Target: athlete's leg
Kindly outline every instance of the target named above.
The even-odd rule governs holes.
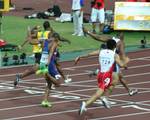
[[[63,71],[59,63],[56,61],[56,66],[58,71],[64,80],[65,83],[68,83],[72,81],[72,79],[70,78],[67,77],[69,76],[65,76]]]
[[[130,90],[127,84],[127,83],[123,78],[123,76],[121,72],[119,74],[119,79],[120,83],[124,86],[128,93],[129,93]]]
[[[56,61],[56,66],[58,71],[64,80],[66,79],[66,78],[62,69],[61,68],[60,64]]]
[[[85,102],[83,101],[80,107],[79,114],[80,116],[85,110],[86,112],[86,107],[90,105],[94,102],[103,94],[104,90],[100,88],[96,91],[95,95],[94,93],[93,95],[90,99]]]
[[[92,22],[92,33],[96,34],[96,22]]]
[[[28,76],[32,74],[36,74],[34,73],[38,70],[39,66],[38,64],[35,65],[31,68],[26,70],[24,70],[26,71],[21,74],[20,73],[20,77],[21,79]]]
[[[99,97],[103,94],[104,90],[99,88],[93,96],[87,101],[86,102],[86,107],[90,105],[94,102],[99,98],[101,98]]]
[[[26,70],[21,74],[16,74],[16,78],[14,82],[14,86],[17,87],[15,86],[19,83],[20,79],[22,79],[30,75],[35,74],[36,71],[38,70],[39,66],[38,64],[34,65],[33,67]]]
[[[119,79],[120,83],[124,86],[130,96],[132,96],[138,93],[138,90],[136,89],[130,89],[127,83],[123,78],[123,76],[121,72],[119,74]]]
[[[52,84],[50,80],[49,82],[49,77],[48,79],[46,75],[45,78],[47,82],[45,89],[45,92],[43,100],[41,104],[43,107],[51,107],[52,106],[50,102],[49,103],[48,99],[50,92],[50,91]]]
[[[47,79],[47,81],[49,81],[57,87],[59,87],[61,83],[59,78],[56,78],[51,75],[52,74],[46,73],[45,75]]]
[[[109,87],[105,92],[105,96],[109,96],[112,92],[116,85],[118,84],[119,80],[119,76],[117,72],[113,72],[112,76],[113,80],[111,86],[109,86]]]
[[[99,29],[100,33],[103,32],[104,27],[104,23],[100,23],[99,25]]]
[[[92,27],[92,33],[96,34],[96,26],[97,14],[97,10],[94,8],[92,8],[91,15]]]
[[[99,27],[99,31],[100,33],[103,32],[104,26],[105,14],[104,9],[100,9],[99,11],[98,9],[98,13]]]
[[[111,106],[111,104],[109,100],[108,99],[109,95],[113,92],[112,91],[118,83],[119,79],[118,73],[117,72],[113,72],[112,76],[113,80],[111,85],[110,85],[108,89],[106,89],[103,95],[106,95],[104,96],[103,96],[99,99],[101,99],[103,104],[106,108],[110,108]]]

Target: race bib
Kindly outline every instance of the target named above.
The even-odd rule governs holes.
[[[40,62],[43,63],[47,64],[48,62],[48,57],[49,55],[45,53],[42,53],[41,59]]]

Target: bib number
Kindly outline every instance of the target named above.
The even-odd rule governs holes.
[[[110,78],[106,78],[104,81],[106,86],[108,86],[110,82]]]
[[[48,54],[42,54],[40,62],[43,63],[47,64],[48,62]]]

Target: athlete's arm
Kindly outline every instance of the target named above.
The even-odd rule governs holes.
[[[29,36],[31,36],[31,32],[30,27],[28,27],[27,34],[25,41],[20,45],[17,47],[20,49],[22,49],[26,43],[27,44],[29,41]]]
[[[127,63],[126,63],[122,61],[121,60],[118,54],[115,54],[115,60],[117,64],[121,67],[127,68],[125,67],[127,67]]]
[[[70,40],[67,39],[61,36],[60,37],[60,41],[63,42],[68,42],[66,43],[71,44]]]
[[[89,53],[86,55],[84,55],[76,57],[75,62],[75,66],[79,61],[80,59],[92,56],[95,56],[99,54],[99,50],[95,51],[94,51],[90,53]]]
[[[109,36],[110,35],[98,35],[91,32],[85,28],[83,26],[83,29],[84,33],[88,34],[88,35],[94,39],[94,40],[102,42],[106,42],[113,37]]]

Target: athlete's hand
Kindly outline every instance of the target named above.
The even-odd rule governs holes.
[[[75,66],[79,61],[80,60],[80,56],[78,56],[77,58],[76,56],[75,63],[74,62]]]

